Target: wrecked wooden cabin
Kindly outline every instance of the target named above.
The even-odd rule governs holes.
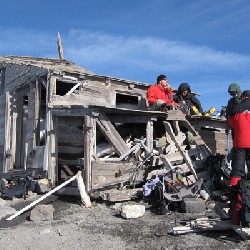
[[[179,166],[195,180],[201,176],[204,180],[209,180],[209,174],[203,164],[206,157],[212,153],[197,131],[180,111],[176,110],[165,112],[153,112],[148,110],[146,95],[148,84],[95,74],[64,59],[51,59],[27,57],[8,56],[0,57],[1,93],[0,172],[0,176],[23,172],[30,172],[33,178],[46,178],[51,181],[52,187],[63,182],[82,169],[86,190],[89,191],[102,190],[138,184],[150,177],[154,172]],[[186,131],[192,132],[194,136],[194,145],[186,145]]]

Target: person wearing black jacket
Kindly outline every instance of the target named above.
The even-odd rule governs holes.
[[[241,102],[241,91],[240,87],[237,83],[233,83],[229,85],[228,89],[228,93],[229,93],[231,97],[227,104],[226,109],[226,117],[230,116],[231,117],[233,116],[235,111],[235,107]]]
[[[200,114],[203,113],[203,110],[200,102],[191,91],[190,85],[187,83],[181,83],[176,94],[174,96],[174,100],[176,103],[188,105],[187,106],[189,109],[192,116],[193,113],[194,115],[193,110],[194,105],[198,110]]]

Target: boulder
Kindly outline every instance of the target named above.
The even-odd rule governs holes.
[[[11,215],[17,212],[16,211],[14,208],[7,206],[0,206],[0,219],[1,219],[8,215]]]
[[[43,194],[49,192],[51,189],[51,182],[47,179],[41,179],[37,180],[35,188],[35,192],[39,194]]]
[[[142,217],[145,212],[145,206],[143,205],[123,205],[121,208],[121,216],[126,219],[137,218]]]
[[[185,198],[182,200],[181,207],[181,208],[184,212],[189,213],[202,213],[206,210],[206,206],[204,201],[200,198]]]
[[[38,205],[33,209],[31,211],[30,220],[35,221],[54,220],[53,219],[53,217],[54,209],[52,205]]]

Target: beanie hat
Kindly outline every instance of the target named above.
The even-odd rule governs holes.
[[[158,83],[162,80],[166,79],[168,78],[164,75],[162,74],[158,76],[157,79],[157,83]]]
[[[237,93],[238,97],[239,96],[241,95],[241,91],[240,86],[236,83],[232,83],[229,85],[228,92],[229,94],[233,92]]]
[[[180,94],[184,91],[189,90],[187,91],[191,93],[191,89],[189,84],[187,83],[181,83],[179,87],[178,88],[178,93]]]
[[[242,97],[250,97],[250,90],[245,90],[244,92],[243,90]]]

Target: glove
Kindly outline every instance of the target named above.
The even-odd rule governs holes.
[[[164,102],[161,106],[161,111],[167,111],[168,109],[166,102],[165,104]]]

